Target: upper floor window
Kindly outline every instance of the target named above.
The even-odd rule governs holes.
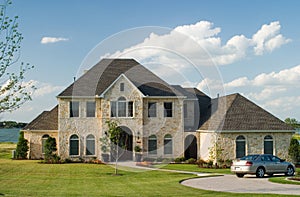
[[[120,91],[124,91],[124,83],[120,83]]]
[[[124,97],[121,97],[117,100],[119,101],[111,101],[111,117],[133,117],[133,102],[131,101],[127,102],[125,98]]]
[[[79,102],[77,101],[70,101],[69,110],[70,108],[69,112],[70,110],[70,117],[79,117]]]
[[[164,117],[172,117],[172,102],[164,102]]]
[[[88,101],[86,104],[86,117],[95,117],[95,113],[96,105],[94,101]]]
[[[184,118],[187,118],[188,116],[188,114],[187,103],[184,103],[183,109],[184,111]]]
[[[156,109],[157,110],[156,106],[156,102],[149,102],[148,105],[148,117],[156,117],[157,115]]]

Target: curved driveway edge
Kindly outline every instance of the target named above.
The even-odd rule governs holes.
[[[246,176],[243,178],[238,178],[234,175],[225,175],[223,176],[198,178],[186,180],[181,182],[183,185],[195,188],[206,190],[210,190],[223,192],[242,193],[255,193],[260,194],[264,193],[273,194],[300,195],[300,185],[281,184],[269,182],[267,178],[258,178],[251,176]]]

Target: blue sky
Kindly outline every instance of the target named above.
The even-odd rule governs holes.
[[[123,31],[131,35],[139,33],[140,39],[130,39],[127,48],[160,42],[159,47],[172,48],[167,40],[186,40],[170,34],[176,29],[202,46],[212,58],[213,66],[203,67],[189,47],[174,49],[187,56],[203,74],[198,77],[188,72],[188,66],[173,66],[182,63],[167,53],[164,57],[172,59],[166,67],[175,72],[173,76],[160,66],[152,66],[141,53],[135,53],[129,54],[143,63],[170,83],[176,83],[196,86],[214,98],[217,93],[228,94],[239,92],[280,118],[293,117],[300,120],[300,93],[298,93],[300,78],[300,54],[299,2],[278,0],[253,1],[189,1],[178,3],[174,1],[110,1],[56,0],[48,1],[26,0],[15,0],[9,10],[9,15],[18,15],[20,28],[24,38],[22,45],[21,60],[25,62],[29,62],[36,67],[27,73],[26,80],[33,80],[38,88],[33,96],[33,101],[26,104],[20,109],[12,113],[1,114],[0,119],[5,120],[30,121],[44,110],[49,110],[56,105],[56,95],[72,82],[74,76],[80,75],[82,69],[81,64],[91,50],[104,40],[107,44],[111,44],[111,51],[107,51],[106,56],[114,57],[116,49],[123,53],[127,50],[121,43],[126,42]],[[148,55],[153,56],[158,65],[164,65],[165,61],[155,52]],[[151,39],[147,44],[143,40],[152,30],[158,37]],[[176,73],[185,73],[184,79],[192,79],[189,81],[177,80]],[[206,74],[211,68],[215,75]],[[48,37],[58,41],[51,44]],[[148,26],[156,26],[154,29]],[[159,34],[167,34],[163,37]],[[146,29],[144,34],[140,33]],[[41,42],[44,37],[44,43]]]

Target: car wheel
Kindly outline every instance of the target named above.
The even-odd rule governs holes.
[[[264,177],[265,171],[263,167],[259,167],[256,172],[256,177],[260,178]]]
[[[293,176],[295,171],[294,172],[294,168],[292,166],[288,166],[287,171],[285,174],[287,176]]]
[[[238,173],[235,175],[240,178],[244,177],[244,174]]]

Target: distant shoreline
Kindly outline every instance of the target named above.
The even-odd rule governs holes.
[[[27,124],[27,123],[12,121],[4,121],[0,122],[0,129],[14,129],[12,128],[20,129],[26,126]]]

